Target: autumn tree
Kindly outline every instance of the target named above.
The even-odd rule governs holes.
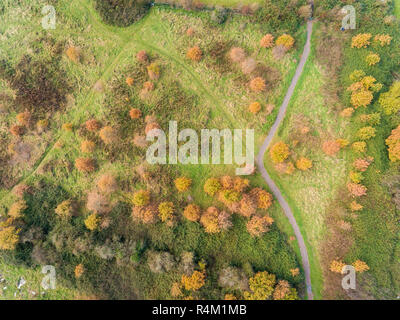
[[[210,178],[208,179],[207,179],[204,185],[204,190],[208,195],[213,196],[219,192],[221,190],[222,186],[220,182],[217,178]]]
[[[20,229],[18,229],[14,226],[10,225],[3,225],[5,226],[0,226],[0,250],[14,250],[16,247],[19,241],[19,235]]]
[[[353,212],[362,210],[363,208],[363,206],[354,200],[350,203],[350,205],[349,206],[351,211]]]
[[[367,146],[365,141],[357,141],[353,143],[351,147],[352,147],[352,148],[355,152],[364,153],[366,152],[366,148]]]
[[[158,80],[161,72],[160,67],[158,63],[153,62],[146,67],[150,80]]]
[[[260,188],[255,188],[250,191],[250,195],[256,200],[258,208],[263,209],[268,209],[272,204],[273,198],[271,194],[264,190]]]
[[[261,104],[258,102],[254,102],[250,104],[248,108],[251,113],[256,114],[261,110]]]
[[[244,291],[244,298],[247,300],[266,300],[270,298],[274,290],[274,286],[276,282],[276,276],[265,271],[259,272],[249,279],[249,285],[250,291]]]
[[[392,131],[390,136],[385,141],[388,148],[389,157],[390,161],[395,162],[399,160],[400,160],[400,124],[398,127],[393,130]]]
[[[361,48],[365,48],[369,46],[371,42],[370,41],[372,37],[373,36],[369,33],[366,33],[362,34],[358,34],[355,36],[353,36],[351,46],[352,48],[356,48],[360,49]]]
[[[56,207],[55,212],[60,218],[69,218],[74,214],[75,208],[74,203],[70,200],[66,200],[62,202]]]
[[[390,91],[381,94],[379,99],[379,103],[383,109],[385,113],[385,114],[390,115],[397,113],[400,109],[400,81],[395,81],[392,85],[389,90]]]
[[[171,202],[163,202],[159,204],[158,209],[159,217],[162,222],[164,222],[169,221],[173,219],[174,208],[174,204]]]
[[[266,34],[260,41],[260,46],[264,48],[272,48],[274,45],[274,36],[271,34]]]
[[[95,149],[96,146],[94,142],[89,140],[83,140],[81,144],[81,151],[84,153],[93,153]]]
[[[91,132],[98,132],[96,131],[100,130],[101,126],[100,122],[95,119],[91,119],[87,121],[86,121],[85,125],[87,130]]]
[[[175,182],[175,186],[179,192],[183,192],[187,191],[190,187],[192,183],[192,181],[190,178],[184,177],[180,177],[176,179],[175,178],[174,184]]]
[[[245,194],[240,201],[239,206],[239,212],[242,216],[246,217],[250,217],[252,215],[256,212],[257,206],[253,199],[250,195]]]
[[[322,149],[325,154],[330,156],[334,156],[340,149],[341,148],[339,143],[335,140],[327,140],[329,141],[325,141],[322,145]]]
[[[276,39],[276,42],[275,42],[277,46],[283,46],[288,50],[292,48],[294,44],[294,38],[291,36],[287,34],[284,34],[282,35]]]
[[[10,133],[15,136],[17,137],[22,136],[25,132],[25,127],[20,125],[13,125],[10,129]]]
[[[201,60],[202,56],[202,52],[198,45],[188,49],[187,54],[187,56],[190,60],[195,61],[197,62]]]
[[[257,66],[257,62],[252,58],[250,57],[243,60],[240,65],[241,65],[241,69],[244,74],[248,75],[252,73],[255,70]]]
[[[108,173],[106,173],[101,176],[97,182],[97,185],[100,191],[106,194],[109,194],[114,192],[118,189],[118,185],[116,180],[114,176]]]
[[[107,198],[102,194],[96,191],[92,191],[90,192],[89,192],[87,200],[86,207],[89,211],[93,211],[94,213],[103,214],[107,213],[111,211],[111,207],[109,202]]]
[[[76,266],[74,270],[75,278],[79,279],[83,274],[85,270],[84,266],[82,265],[84,264],[80,264],[76,265]]]
[[[302,157],[296,161],[296,167],[301,170],[304,171],[306,171],[312,167],[312,161],[304,157]]]
[[[259,237],[265,233],[269,231],[269,226],[271,226],[274,221],[271,217],[267,215],[262,217],[255,215],[247,222],[246,227],[251,236]]]
[[[220,179],[221,184],[224,189],[233,189],[234,183],[234,181],[232,177],[227,175],[223,176]]]
[[[201,213],[201,210],[199,206],[195,204],[189,204],[184,210],[184,215],[189,221],[193,221],[194,222],[199,221]]]
[[[75,161],[75,166],[79,172],[87,172],[89,173],[95,171],[96,164],[94,159],[86,158],[77,158]]]
[[[266,90],[267,87],[266,84],[265,80],[261,77],[255,77],[250,81],[249,86],[251,90],[252,91],[258,93]]]
[[[76,63],[79,62],[81,54],[81,52],[79,48],[74,46],[69,46],[67,50],[66,49],[66,54],[68,58],[72,61]]]
[[[367,188],[361,184],[353,183],[349,182],[347,185],[348,190],[352,196],[356,197],[360,197],[366,195],[367,191]]]
[[[364,127],[358,130],[357,135],[357,137],[361,140],[368,140],[374,137],[375,137],[376,133],[376,129],[370,126],[366,126],[368,127]]]
[[[17,219],[22,217],[24,213],[24,212],[28,207],[26,201],[21,199],[13,203],[9,209],[8,214],[8,216],[12,217],[13,219]]]
[[[127,77],[125,81],[128,86],[132,86],[134,83],[134,79],[131,77]]]
[[[385,34],[379,34],[374,37],[374,41],[380,44],[381,47],[383,47],[390,44],[393,38],[389,35]]]
[[[285,296],[289,294],[290,292],[290,287],[289,283],[285,280],[280,280],[276,286],[273,293],[273,299],[276,300],[284,300]]]
[[[356,272],[362,273],[369,270],[370,269],[368,265],[363,261],[359,260],[357,260],[351,265],[354,267]]]
[[[97,229],[98,229],[100,223],[100,219],[96,213],[94,213],[90,215],[84,220],[84,223],[87,229],[91,230],[89,231],[93,231]]]
[[[150,192],[146,190],[140,190],[134,193],[132,201],[135,206],[147,206],[150,200]]]
[[[136,55],[137,60],[143,63],[148,61],[148,56],[145,50],[143,50],[139,51]]]
[[[236,191],[240,193],[241,193],[246,190],[249,186],[250,183],[248,179],[244,179],[239,177],[240,176],[236,176],[233,180],[233,184],[232,188]]]
[[[244,60],[246,56],[245,52],[242,48],[236,47],[234,47],[230,50],[229,55],[230,59],[234,62],[238,63]]]
[[[113,128],[110,126],[106,126],[100,130],[99,135],[103,142],[108,145],[111,144],[115,144],[119,139],[117,130]]]
[[[375,65],[380,62],[381,58],[380,58],[379,54],[373,53],[369,53],[371,54],[367,55],[365,60],[368,65],[371,66]]]
[[[142,116],[142,112],[138,109],[136,108],[132,108],[129,113],[130,118],[133,119],[137,119],[141,117]]]
[[[339,260],[332,260],[329,268],[330,270],[331,271],[335,273],[339,273],[341,274],[343,269],[346,265],[346,264]]]
[[[30,127],[29,126],[31,122],[32,114],[27,110],[24,111],[24,112],[17,114],[16,118],[19,124],[26,127]]]
[[[184,288],[189,291],[196,291],[203,287],[205,283],[205,278],[206,276],[204,270],[203,272],[195,270],[191,276],[183,275],[182,274],[181,281],[181,282]]]
[[[270,152],[270,154],[271,158],[274,163],[281,163],[288,158],[290,153],[288,145],[281,141],[276,143],[271,147]]]

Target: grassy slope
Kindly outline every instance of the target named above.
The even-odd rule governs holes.
[[[178,26],[178,30],[171,31],[162,18],[154,10],[143,20],[129,28],[123,29],[106,26],[100,23],[95,13],[88,2],[71,1],[66,4],[60,3],[61,13],[57,29],[51,32],[55,38],[66,38],[65,31],[62,27],[73,21],[79,22],[74,31],[68,30],[75,45],[81,46],[86,52],[92,52],[98,64],[94,68],[90,66],[79,66],[66,62],[69,73],[79,78],[79,86],[75,95],[75,105],[64,114],[57,115],[58,123],[69,122],[78,125],[87,119],[88,115],[101,116],[107,113],[102,103],[102,95],[95,94],[91,89],[92,84],[100,78],[105,82],[109,81],[114,74],[116,68],[121,68],[131,60],[134,53],[141,49],[145,49],[151,52],[155,52],[168,62],[173,71],[180,75],[180,79],[191,90],[201,94],[202,104],[215,106],[209,121],[210,125],[242,128],[243,123],[238,123],[238,119],[243,118],[243,109],[249,102],[245,100],[240,103],[243,107],[237,109],[230,101],[232,92],[224,90],[226,86],[217,84],[231,81],[227,79],[210,79],[209,74],[199,67],[194,66],[182,59],[182,52],[177,52],[175,46],[184,26]],[[76,147],[71,147],[77,142],[73,134],[64,132],[59,129],[59,125],[54,125],[53,130],[54,134],[45,151],[32,169],[24,171],[22,180],[32,184],[36,181],[41,165],[51,160],[63,158],[72,160],[80,154]],[[89,188],[93,181],[76,174],[67,174],[61,171],[56,173],[57,184],[66,189],[74,197],[78,197]],[[255,49],[259,38],[262,34],[262,30],[252,29],[247,36],[243,37],[242,32],[238,31],[238,21],[227,22],[224,32],[226,36],[239,37],[245,47],[251,50]],[[288,55],[282,63],[276,65],[284,74],[284,81],[271,97],[269,101],[278,104],[281,99],[283,90],[287,85],[296,64],[291,62],[292,57]],[[222,173],[225,169],[221,166],[217,168],[180,168],[192,176],[196,182],[194,196],[200,198],[202,180],[194,177],[205,177],[205,173],[212,174]],[[282,215],[279,208],[275,205],[272,214],[277,220],[277,224],[290,232],[285,222],[281,220]],[[107,169],[123,173],[123,167],[117,165],[112,168],[104,161],[100,161]],[[13,200],[5,190],[1,190],[4,197],[3,206],[8,204]],[[26,48],[27,43],[18,49],[12,56],[17,60]],[[62,150],[53,149],[54,143],[59,140],[67,146]],[[257,58],[271,60],[270,53],[259,52]],[[90,32],[79,35],[85,28],[90,28]],[[221,90],[209,90],[208,86],[213,89],[215,83]],[[260,178],[254,177],[254,183],[261,184]],[[264,132],[268,127],[267,123],[259,132]],[[237,92],[235,97],[239,99],[242,92]],[[268,123],[272,122],[274,113],[268,119]],[[47,178],[54,180],[53,176],[46,174]],[[9,122],[16,114],[11,114]],[[82,10],[82,3],[87,9]],[[4,45],[11,52],[10,46]],[[6,20],[4,26],[11,22]],[[22,29],[18,34],[24,34]],[[27,33],[28,22],[25,27]],[[263,268],[260,263],[258,268]],[[191,19],[195,23],[197,19]],[[106,54],[103,48],[107,48]]]

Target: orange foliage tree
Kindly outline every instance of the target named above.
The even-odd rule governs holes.
[[[75,167],[81,172],[93,172],[95,169],[96,163],[95,165],[95,160],[88,158],[77,158],[75,161]]]
[[[400,160],[400,124],[398,127],[393,130],[392,129],[391,135],[387,138],[385,142],[388,147],[389,159],[393,162]]]
[[[188,49],[187,53],[187,57],[193,61],[200,61],[202,57],[202,53],[201,49],[197,46],[191,47],[193,48]]]
[[[250,81],[249,86],[251,90],[252,91],[257,93],[260,92],[265,91],[267,87],[266,84],[265,80],[261,77],[255,77]]]
[[[194,222],[199,221],[200,217],[200,212],[201,210],[199,206],[195,204],[189,204],[184,210],[184,215],[189,221],[193,221]]]
[[[199,271],[195,270],[191,276],[183,275],[182,274],[181,282],[184,288],[189,291],[196,291],[203,287],[205,283],[205,278],[206,276],[204,271]]]

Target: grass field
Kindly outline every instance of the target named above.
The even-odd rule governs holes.
[[[3,36],[0,55],[10,66],[18,65],[26,54],[33,56],[36,61],[50,61],[55,63],[55,82],[65,81],[66,106],[54,112],[41,111],[36,116],[49,119],[49,129],[40,135],[30,131],[23,139],[32,146],[29,161],[4,169],[0,197],[2,215],[16,198],[9,190],[19,183],[29,184],[36,190],[35,196],[28,196],[27,221],[36,225],[45,225],[50,235],[46,245],[50,247],[59,274],[82,291],[88,287],[98,289],[103,294],[117,298],[170,298],[169,288],[179,275],[172,271],[163,277],[151,274],[142,256],[140,266],[124,264],[116,266],[97,257],[91,252],[81,255],[73,253],[71,241],[88,241],[91,246],[98,246],[116,236],[139,242],[147,235],[146,246],[152,249],[169,251],[177,256],[184,250],[194,251],[197,260],[205,259],[210,269],[209,282],[204,291],[206,298],[221,299],[220,292],[213,288],[220,267],[226,263],[245,268],[250,275],[253,270],[266,270],[302,289],[302,275],[293,278],[289,270],[299,266],[297,244],[288,239],[293,234],[276,203],[270,211],[276,222],[269,233],[259,239],[250,238],[245,229],[245,219],[234,218],[234,228],[224,234],[213,236],[204,233],[199,225],[185,222],[172,229],[160,224],[150,228],[132,225],[129,218],[130,210],[121,198],[115,199],[117,209],[112,212],[113,224],[108,232],[89,234],[82,224],[87,210],[82,208],[81,215],[68,224],[61,224],[54,217],[53,212],[58,203],[69,198],[84,202],[88,191],[92,189],[98,176],[105,172],[110,172],[118,177],[122,196],[144,186],[134,170],[143,160],[144,151],[131,146],[132,135],[143,130],[144,123],[128,123],[128,112],[133,105],[139,107],[145,115],[155,114],[161,127],[166,128],[169,120],[178,120],[180,128],[256,128],[256,141],[261,141],[275,117],[277,108],[267,117],[265,110],[265,95],[250,93],[246,87],[247,81],[236,66],[224,65],[222,70],[217,70],[214,62],[207,54],[216,40],[228,48],[235,45],[243,47],[249,55],[269,68],[269,74],[277,74],[281,80],[268,93],[267,103],[279,105],[293,73],[305,38],[303,26],[296,35],[296,47],[279,61],[272,58],[271,51],[259,49],[259,40],[268,30],[262,25],[250,23],[248,17],[233,16],[222,26],[209,27],[209,13],[176,10],[156,6],[143,19],[127,28],[119,28],[103,24],[90,0],[80,1],[59,1],[56,6],[57,26],[55,30],[44,31],[40,26],[42,1],[28,1],[24,4],[5,3],[6,13],[0,27]],[[161,188],[156,200],[173,200],[182,205],[187,201],[185,196],[169,193],[174,187],[172,181],[178,175],[186,175],[194,180],[191,196],[203,207],[215,204],[214,200],[205,196],[202,187],[206,178],[235,172],[233,166],[164,166],[154,173],[157,178],[156,185]],[[73,169],[74,160],[82,155],[79,146],[88,137],[81,125],[91,117],[117,127],[122,140],[118,148],[99,146],[93,154],[99,170],[93,175],[82,174]],[[161,75],[151,96],[144,99],[138,98],[138,90],[144,75],[134,56],[140,50],[145,50],[161,67]],[[14,283],[20,271],[28,278],[37,277],[37,273],[23,267],[26,263],[34,270],[39,270],[29,257],[19,256],[18,269],[11,267],[7,271]],[[13,124],[18,110],[11,109],[1,116],[1,137],[5,145],[11,142],[8,133],[9,126]],[[187,48],[198,44],[205,53],[201,62],[194,63],[185,58]],[[62,52],[70,45],[79,47],[82,52],[82,63],[72,63]],[[73,279],[74,266],[83,262],[89,273],[82,281]],[[255,117],[247,112],[247,107],[252,100],[263,103],[264,110]],[[139,81],[130,88],[124,84],[126,77],[132,75]],[[259,176],[251,177],[252,186],[264,186]],[[58,297],[73,297],[74,291],[60,290]],[[70,132],[62,129],[63,123],[71,123],[74,129]],[[92,88],[99,81],[103,83],[105,89],[97,91]],[[1,88],[11,92],[6,81],[0,81]],[[190,26],[196,33],[191,37],[185,35]],[[29,253],[33,247],[24,244],[22,249]],[[57,240],[71,234],[71,240]],[[3,261],[11,261],[6,254]]]

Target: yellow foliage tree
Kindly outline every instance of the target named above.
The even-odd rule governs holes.
[[[184,288],[189,291],[196,291],[203,287],[205,283],[205,278],[206,276],[204,271],[202,272],[195,270],[191,276],[182,275],[181,282]]]
[[[290,153],[288,145],[281,141],[276,143],[275,143],[270,150],[270,154],[271,158],[274,163],[281,163],[288,158]]]
[[[187,191],[190,187],[192,183],[192,181],[190,178],[184,177],[178,177],[174,182],[176,187],[179,192],[183,192]]]
[[[89,231],[93,231],[99,228],[100,219],[96,213],[94,213],[90,215],[84,220],[84,223],[87,229],[91,230]]]
[[[244,298],[247,300],[266,300],[270,298],[274,290],[274,286],[276,282],[276,276],[265,271],[259,272],[249,279],[249,285],[250,291],[244,291]]]
[[[305,171],[311,168],[312,166],[312,161],[304,157],[301,157],[300,159],[296,161],[296,167],[301,170],[304,171]]]

